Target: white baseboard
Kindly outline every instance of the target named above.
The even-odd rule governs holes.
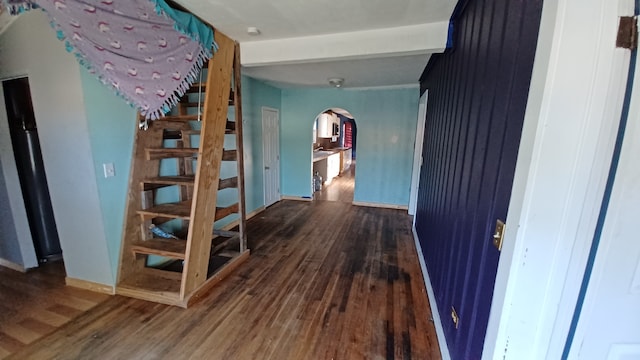
[[[24,273],[27,270],[23,266],[5,259],[0,258],[0,266],[1,266],[17,271]]]
[[[397,209],[404,210],[408,210],[408,206],[404,205],[399,205],[380,203],[365,202],[353,201],[352,204],[358,206],[373,207],[382,208]]]
[[[265,209],[265,207],[263,206],[261,206],[246,214],[246,219],[248,220],[260,213],[264,211]]]
[[[305,201],[309,202],[314,200],[312,198],[296,196],[281,195],[281,200],[292,200],[301,201]]]
[[[265,210],[265,206],[261,206],[256,209],[246,214],[246,220],[248,220]],[[237,219],[222,227],[221,230],[230,230],[239,225],[240,220],[238,219]]]
[[[441,354],[442,360],[452,360],[449,352],[439,311],[437,305],[433,288],[431,284],[423,254],[416,230],[414,225],[412,229],[416,250],[421,267],[424,281],[426,287],[432,315]]]
[[[115,287],[107,285],[79,279],[67,277],[65,279],[65,285],[79,288],[110,295],[115,295]]]

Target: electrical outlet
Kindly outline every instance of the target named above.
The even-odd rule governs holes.
[[[106,178],[115,176],[115,168],[113,163],[105,163],[103,164],[104,176]]]

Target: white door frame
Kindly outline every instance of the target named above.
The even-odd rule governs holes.
[[[408,211],[409,215],[415,215],[416,212],[420,178],[420,172],[422,164],[422,154],[424,133],[426,118],[426,110],[428,95],[428,90],[426,90],[424,94],[420,97],[415,141],[414,146],[414,154],[412,175],[410,197]],[[414,225],[415,223],[415,216],[414,217]]]
[[[0,78],[0,162],[9,200],[9,206],[14,224],[19,247],[23,264],[15,264],[14,269],[22,271],[39,266],[33,242],[27,215],[19,177],[15,160],[10,133],[3,88],[3,82],[24,77],[29,78],[27,74]],[[0,259],[0,262],[12,267],[12,264],[7,264],[7,259]]]
[[[266,107],[263,106],[261,109],[262,121],[262,133],[263,155],[262,160],[263,182],[263,203],[267,206],[272,204],[267,204],[267,189],[266,172],[265,155],[264,157],[265,150],[264,145],[266,140],[265,135],[265,130],[264,115],[265,111],[270,111],[276,113],[277,123],[277,139],[276,137],[277,146],[275,147],[277,150],[277,165],[275,170],[277,174],[276,178],[277,180],[277,195],[278,201],[281,197],[280,186],[280,140],[279,127],[280,121],[279,114],[279,110],[274,108]]]
[[[599,212],[613,151],[623,100],[629,61],[629,50],[614,49],[619,14],[632,15],[633,0],[618,0],[615,5],[609,0],[548,0],[544,3],[535,61],[509,208],[505,238],[498,268],[489,322],[485,339],[483,359],[560,359],[562,354],[571,322]]]

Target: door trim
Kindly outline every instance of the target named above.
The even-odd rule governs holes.
[[[281,199],[280,182],[281,184],[280,173],[280,131],[279,127],[280,123],[279,110],[274,108],[264,106],[261,107],[262,125],[262,148],[263,152],[262,161],[263,185],[263,203],[265,207],[271,205],[275,203]],[[276,141],[278,146],[276,146],[278,159],[277,162],[277,177],[276,175],[277,183],[277,187],[278,191],[276,192],[277,196],[276,195],[277,200],[272,203],[267,205],[267,187],[266,175],[265,166],[265,140],[265,119],[264,115],[265,111],[270,111],[275,112],[277,121],[277,137]]]
[[[422,155],[424,136],[424,132],[426,121],[426,109],[428,97],[428,88],[420,98],[419,103],[418,115],[416,132],[416,136],[414,144],[414,154],[410,195],[408,210],[409,215],[415,215],[416,212],[420,178],[420,172],[422,164]],[[415,226],[415,216],[413,219]]]
[[[17,237],[23,264],[21,265],[26,269],[38,267],[38,262],[28,221],[22,192],[10,136],[8,118],[6,110],[3,87],[2,83],[6,81],[22,78],[29,78],[28,74],[19,74],[0,78],[0,162],[9,199],[9,206]]]

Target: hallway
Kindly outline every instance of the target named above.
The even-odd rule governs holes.
[[[302,202],[298,201],[281,201],[248,221],[248,233],[251,255],[248,261],[217,286],[199,302],[187,310],[118,296],[114,296],[52,334],[15,355],[14,359],[88,358],[95,359],[130,358],[289,359],[440,359],[440,353],[411,231],[411,219],[405,211],[353,206],[331,201]]]
[[[351,165],[348,169],[332,180],[332,182],[328,185],[323,185],[322,190],[315,192],[313,196],[314,200],[339,202],[352,204],[353,200],[355,181],[355,172],[356,164],[354,159]]]

